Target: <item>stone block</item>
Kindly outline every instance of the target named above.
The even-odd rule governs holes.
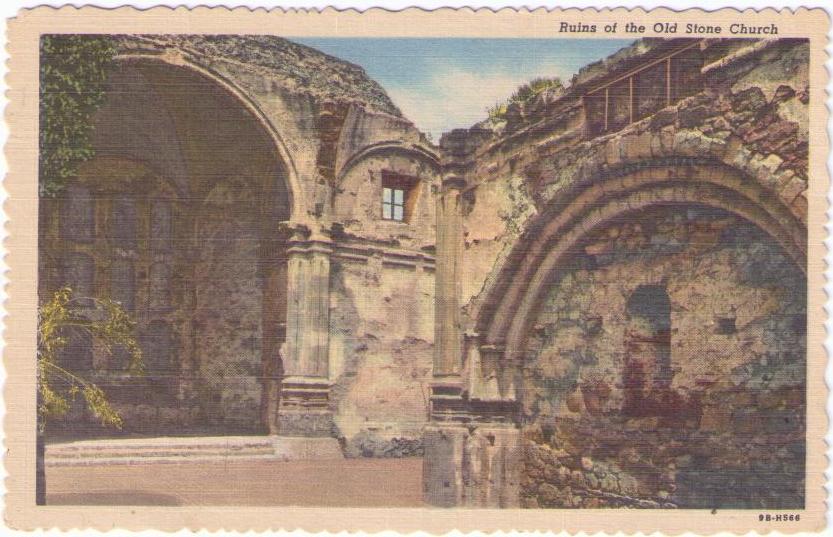
[[[660,137],[663,155],[670,155],[674,153],[676,146],[676,130],[674,126],[666,126],[660,132]]]
[[[793,202],[791,206],[794,215],[799,218],[802,222],[807,222],[808,208],[808,204],[807,191],[805,190],[798,195]]]
[[[792,204],[798,195],[805,191],[807,187],[806,182],[801,178],[795,175],[788,183],[783,186],[779,192],[779,197],[788,205]]]
[[[674,124],[676,121],[678,116],[676,108],[665,108],[660,110],[652,116],[650,123],[650,130],[664,130],[665,127]]]
[[[520,431],[513,426],[484,424],[472,429],[460,425],[437,423],[426,428],[423,439],[425,452],[424,459],[424,496],[427,504],[437,506],[504,507],[517,507],[520,502],[520,485],[523,451],[520,444]]]
[[[619,137],[613,137],[606,142],[605,149],[605,161],[608,166],[615,166],[619,164],[622,158],[621,153],[621,143]]]
[[[279,410],[278,421],[278,431],[280,435],[290,437],[333,437],[337,436],[337,430],[333,421],[333,417],[331,412],[326,410],[322,411],[312,411],[301,409],[289,409],[283,408]]]
[[[707,106],[702,105],[683,109],[679,113],[679,124],[681,128],[688,129],[697,127],[703,124],[707,118],[711,116],[712,112]]]

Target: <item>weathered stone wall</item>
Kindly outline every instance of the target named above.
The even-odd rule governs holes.
[[[808,111],[808,46],[805,40],[644,40],[578,73],[566,88],[546,90],[530,102],[510,105],[506,115],[445,136],[441,144],[447,182],[462,190],[462,254],[438,260],[438,282],[449,269],[463,274],[460,299],[462,352],[440,356],[445,370],[436,376],[431,438],[453,438],[463,423],[471,423],[470,433],[513,422],[524,443],[519,499],[525,507],[604,507],[789,508],[803,505],[805,392]],[[460,460],[442,441],[427,442],[426,501],[438,505],[487,505],[477,498],[505,493],[485,468],[479,481],[465,469],[486,452],[475,446]],[[441,479],[471,493],[466,501],[438,489],[428,479]],[[457,302],[456,288],[439,288],[438,307]]]
[[[41,215],[41,295],[67,283],[89,295],[121,299],[135,317],[148,371],[146,378],[131,378],[113,366],[106,352],[87,341],[71,349],[84,361],[91,354],[88,375],[101,384],[125,419],[125,432],[132,434],[207,434],[275,432],[285,361],[305,345],[322,349],[323,363],[312,365],[330,385],[325,404],[333,416],[333,434],[343,440],[347,453],[358,456],[408,456],[421,452],[421,428],[427,418],[426,382],[432,354],[434,206],[433,194],[438,172],[434,149],[360,68],[280,38],[227,36],[119,36],[121,54],[107,85],[107,100],[95,116],[95,159],[85,164],[75,184],[55,200],[43,200]],[[293,321],[288,303],[305,279],[302,301],[322,301],[329,320],[323,331],[301,328],[290,346],[284,341]],[[410,189],[405,223],[382,219],[382,180],[388,173],[405,178]],[[312,274],[310,263],[298,262],[299,272],[287,275],[288,257],[305,258],[308,244],[321,245],[328,273]],[[79,403],[64,425],[72,435],[114,434],[98,428]],[[323,278],[330,283],[324,299],[310,294]],[[306,315],[303,303],[293,314]],[[301,246],[295,253],[287,241]],[[79,237],[66,237],[65,228]]]
[[[599,65],[591,66],[578,74],[566,90],[548,91],[504,121],[478,124],[478,137],[487,134],[474,159],[468,196],[475,208],[465,220],[467,289],[464,295],[464,310],[473,315],[466,321],[474,325],[489,295],[484,290],[493,288],[520,235],[536,227],[535,215],[554,205],[566,207],[576,191],[614,170],[675,156],[712,160],[741,171],[765,187],[800,221],[806,220],[809,81],[807,77],[808,45],[800,41],[759,42],[752,40],[705,40],[703,55],[702,91],[608,135],[590,136],[580,96],[589,89],[654,57],[649,54],[666,45],[664,40],[648,41]],[[490,205],[499,207],[499,213],[513,216],[488,221],[478,209],[481,192]]]
[[[554,282],[536,319],[524,369],[523,410],[527,448],[523,495],[528,506],[565,507],[635,506],[640,507],[673,506],[699,508],[801,507],[803,498],[806,287],[804,275],[773,240],[754,227],[726,213],[695,207],[675,207],[642,213],[593,234]],[[635,300],[646,287],[668,297],[669,311],[650,296],[640,305]]]
[[[384,254],[375,254],[364,263],[343,260],[333,266],[331,285],[331,326],[330,355],[331,377],[334,384],[331,396],[339,436],[346,440],[347,454],[357,456],[385,456],[418,454],[422,428],[428,418],[428,383],[430,379],[433,335],[433,270],[419,262],[414,267],[388,266]],[[397,448],[404,438],[418,445]]]
[[[392,146],[378,149],[348,166],[344,171],[334,197],[333,219],[339,224],[346,238],[357,237],[383,245],[405,248],[416,255],[433,253],[436,225],[434,214],[436,201],[434,194],[437,176],[436,163],[430,161],[428,156],[403,146]],[[385,173],[392,173],[414,179],[412,187],[413,203],[405,223],[382,219],[382,180]]]
[[[330,217],[335,224],[333,237],[337,245],[331,268],[330,291],[330,379],[333,385],[330,397],[337,434],[343,441],[346,456],[396,457],[422,455],[422,429],[428,418],[428,387],[433,349],[434,265],[434,247],[436,228],[434,193],[438,178],[436,156],[421,134],[400,118],[369,114],[354,106],[346,113],[338,141]],[[388,174],[404,178],[406,187],[405,221],[384,220],[382,209],[383,184]]]

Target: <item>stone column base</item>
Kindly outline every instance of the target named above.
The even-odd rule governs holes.
[[[300,377],[288,377],[283,379],[281,390],[281,400],[278,415],[278,435],[285,437],[336,437],[337,433],[332,413],[329,408],[329,396],[330,384],[328,379]]]
[[[468,424],[433,422],[426,427],[424,435],[423,492],[425,501],[430,505],[442,507],[518,508],[523,455],[520,430],[512,424],[496,423],[472,423]]]

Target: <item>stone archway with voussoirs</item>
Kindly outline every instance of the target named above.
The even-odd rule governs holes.
[[[504,476],[499,483],[469,483],[452,503],[516,505],[523,492],[525,448],[521,437],[526,390],[524,383],[529,342],[541,304],[562,268],[570,265],[584,240],[615,222],[639,220],[638,214],[658,208],[705,207],[761,231],[800,276],[806,274],[807,228],[798,213],[765,185],[746,174],[719,161],[675,157],[652,160],[616,167],[565,188],[552,197],[544,210],[531,222],[506,259],[477,310],[479,316],[473,334],[465,338],[465,408],[460,410],[483,424],[473,433],[460,431],[462,440],[449,440],[452,444],[460,441],[463,452],[495,449],[482,442],[481,436],[501,449],[486,460],[471,455],[462,459],[463,475],[503,468]],[[426,472],[442,473],[440,465],[426,463]],[[440,426],[436,431],[453,439],[452,428]],[[434,431],[429,430],[426,441],[432,445]],[[488,462],[489,469],[478,467]],[[432,490],[434,498],[442,497]]]
[[[95,159],[85,166],[93,174],[84,181],[110,181],[105,190],[115,192],[106,162],[130,162],[158,177],[167,177],[176,192],[177,203],[164,207],[148,200],[141,181],[132,181],[123,191],[94,201],[98,206],[96,228],[100,236],[82,240],[79,247],[95,247],[99,256],[128,256],[132,264],[153,267],[136,271],[138,297],[152,282],[151,291],[171,288],[171,303],[137,303],[134,309],[141,333],[160,312],[171,319],[169,345],[179,362],[170,366],[182,377],[171,391],[176,400],[157,410],[158,418],[149,420],[141,406],[119,400],[127,428],[134,425],[144,434],[169,434],[173,431],[227,430],[276,432],[282,370],[281,347],[285,338],[288,295],[287,223],[303,213],[303,191],[299,189],[294,163],[275,128],[251,97],[229,79],[177,54],[125,54],[118,57],[105,92],[105,102],[94,118]],[[211,221],[211,208],[220,210],[243,192],[251,192],[249,208],[256,207],[247,238],[254,240],[247,278],[240,283],[253,291],[237,295],[257,297],[256,315],[252,315],[250,330],[237,329],[225,353],[201,353],[199,348],[220,334],[205,332],[231,311],[228,299],[208,312],[198,306],[218,292],[214,285],[200,287],[198,275],[199,251],[205,244],[196,233],[200,222]],[[120,235],[131,226],[119,225],[121,215],[110,215],[124,204],[140,206],[138,239]],[[221,194],[228,199],[217,201],[216,185],[243,174],[245,191],[227,189]],[[122,281],[107,274],[120,266],[113,258],[96,260],[104,280]],[[174,243],[160,254],[157,237],[143,237],[145,227],[151,234],[169,231]],[[224,361],[215,382],[205,377],[207,359]],[[127,254],[109,244],[116,239],[134,245]],[[54,243],[53,248],[69,252],[76,246]],[[204,203],[214,191],[213,203]],[[110,233],[113,225],[124,229]]]
[[[129,64],[155,64],[187,70],[197,76],[210,82],[227,94],[240,106],[244,108],[256,122],[261,130],[267,135],[271,142],[272,149],[284,167],[284,178],[290,198],[291,216],[287,220],[296,221],[304,221],[306,202],[292,154],[286,145],[277,128],[257,103],[255,98],[232,80],[207,66],[198,62],[193,58],[186,58],[181,54],[172,50],[161,55],[157,54],[127,53],[117,56],[118,63]]]
[[[508,256],[512,263],[504,267],[498,281],[512,283],[494,288],[489,294],[495,298],[485,301],[493,307],[482,309],[476,330],[488,345],[505,345],[507,349],[519,349],[542,288],[564,254],[585,235],[606,222],[627,213],[658,204],[701,204],[724,209],[752,222],[773,237],[785,250],[802,271],[806,271],[807,228],[783,203],[746,175],[726,166],[705,161],[681,160],[676,163],[649,162],[632,169],[623,168],[619,173],[609,173],[569,199],[555,198],[549,207],[559,207],[559,213],[544,211],[529,228],[528,236],[535,237],[531,242],[520,240],[515,253]]]

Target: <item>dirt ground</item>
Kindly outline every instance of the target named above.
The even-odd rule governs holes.
[[[357,507],[418,507],[423,505],[421,492],[422,458],[398,459],[349,459],[337,461],[233,461],[213,463],[198,462],[169,464],[57,467],[47,467],[47,504],[58,505],[243,505],[258,506],[275,505]]]

